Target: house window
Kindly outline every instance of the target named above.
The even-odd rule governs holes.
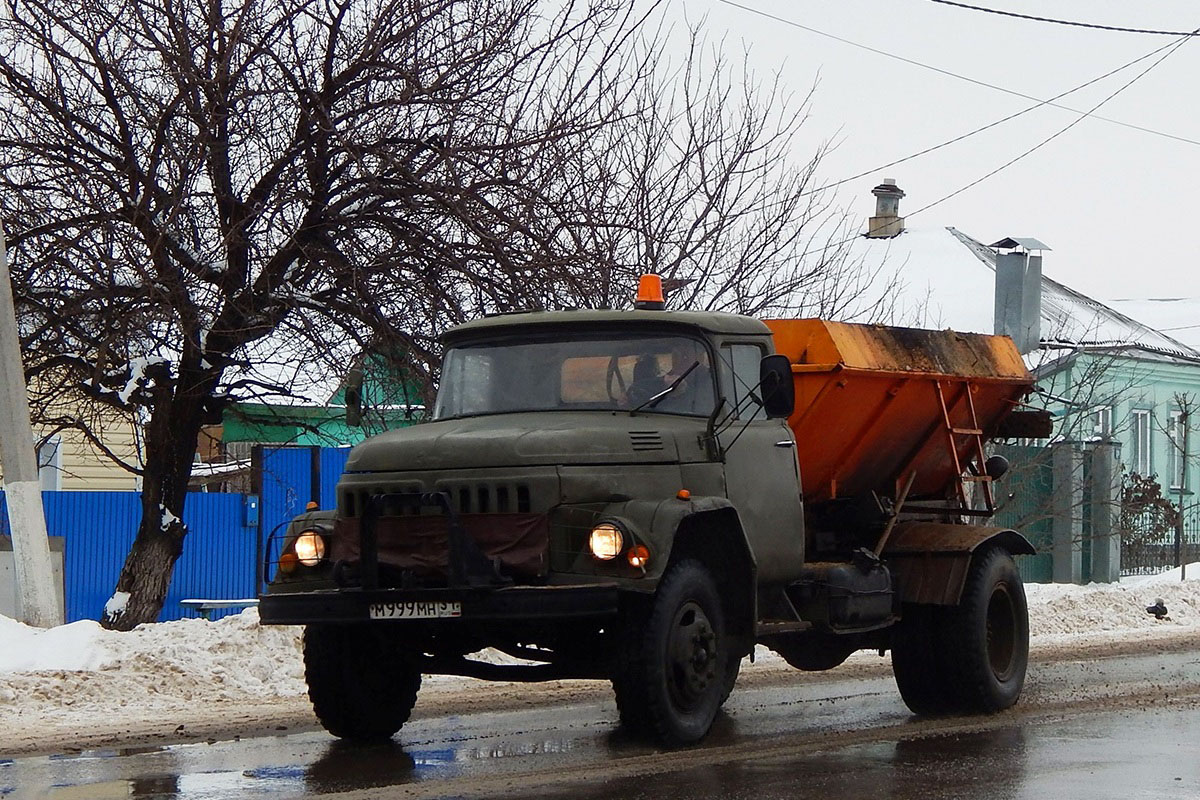
[[[1088,412],[1084,434],[1086,438],[1107,438],[1112,433],[1112,410],[1110,406],[1098,406]]]
[[[1168,472],[1170,476],[1170,488],[1179,490],[1183,485],[1183,475],[1185,463],[1183,456],[1183,448],[1185,444],[1186,424],[1181,411],[1172,411],[1168,424]]]
[[[39,483],[42,491],[61,491],[62,475],[62,456],[61,437],[56,434],[38,442],[36,450]]]
[[[1152,466],[1150,442],[1152,411],[1144,409],[1136,409],[1132,411],[1131,422],[1131,456],[1130,463],[1132,471],[1142,477],[1146,477],[1152,474]]]

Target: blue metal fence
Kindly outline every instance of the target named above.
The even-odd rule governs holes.
[[[264,447],[259,462],[258,496],[227,493],[189,493],[182,517],[189,531],[166,598],[160,620],[197,616],[197,611],[183,608],[178,601],[186,598],[237,599],[257,596],[259,567],[268,536],[315,500],[325,509],[335,505],[335,487],[349,453],[349,448]],[[135,492],[44,491],[43,500],[49,534],[64,537],[64,575],[67,621],[98,619],[114,588],[141,519],[140,495]],[[0,534],[10,534],[6,503],[0,491]],[[213,611],[213,619],[239,610]]]
[[[112,594],[141,517],[140,494],[133,492],[104,492],[66,491],[42,493],[49,535],[64,537],[64,587],[67,621],[98,619]],[[238,494],[190,493],[182,517],[189,530],[160,619],[168,620],[197,615],[195,611],[179,606],[179,600],[189,597],[214,598],[246,598],[255,596],[255,576],[256,528],[245,524],[245,496]],[[10,533],[6,505],[0,499],[0,532]]]
[[[278,557],[281,544],[280,534],[288,521],[305,510],[309,502],[314,501],[322,508],[333,508],[336,503],[336,484],[342,472],[350,451],[349,447],[264,447],[258,460],[261,472],[257,486],[261,496],[261,534],[266,562],[274,562]]]

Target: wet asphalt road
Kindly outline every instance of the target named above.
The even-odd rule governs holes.
[[[72,756],[23,758],[0,763],[0,798],[171,798],[175,800],[314,797],[348,791],[347,797],[427,797],[538,796],[539,800],[607,798],[755,798],[920,798],[1200,798],[1200,651],[1032,665],[1025,696],[1016,710],[993,717],[921,721],[906,713],[890,678],[808,681],[800,674],[795,685],[738,689],[704,745],[668,754],[626,738],[617,730],[612,702],[415,720],[389,746],[348,747],[320,733],[126,751],[94,751]]]

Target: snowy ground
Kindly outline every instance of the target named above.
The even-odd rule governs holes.
[[[105,631],[96,622],[82,621],[47,630],[33,629],[0,616],[0,755],[137,743],[223,738],[315,725],[305,695],[300,647],[300,629],[259,625],[255,609],[214,622],[195,619],[141,626],[129,633]],[[1126,580],[1118,585],[1028,585],[1034,655],[1058,650],[1095,652],[1124,642],[1191,639],[1200,650],[1200,563],[1188,566],[1188,580],[1180,581],[1179,572]],[[437,713],[438,708],[529,704],[531,692],[570,698],[608,691],[598,683],[564,681],[541,685],[493,685],[485,694],[472,679],[437,676],[426,679],[415,715]],[[741,681],[762,679],[791,669],[761,647],[754,664],[744,663]],[[1162,598],[1169,616],[1160,621],[1144,610]],[[880,662],[877,656],[860,653],[854,660]]]

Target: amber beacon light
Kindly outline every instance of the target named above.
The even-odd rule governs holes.
[[[640,276],[638,290],[634,305],[636,310],[663,310],[665,306],[661,276],[654,274],[644,274]]]

